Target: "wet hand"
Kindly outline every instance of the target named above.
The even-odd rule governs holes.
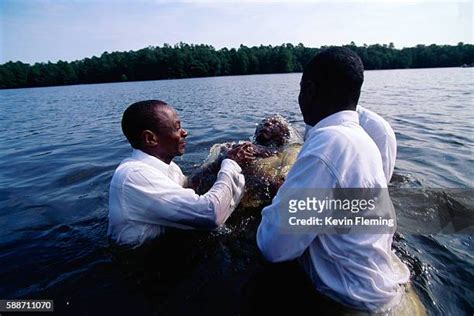
[[[255,154],[253,146],[250,142],[245,142],[247,143],[240,144],[232,148],[227,154],[227,158],[231,159],[235,161],[240,165],[246,165],[250,163],[255,160]]]
[[[273,148],[269,148],[264,146],[258,145],[254,145],[253,148],[254,156],[257,158],[267,158],[271,156],[275,155],[279,152],[277,150]]]

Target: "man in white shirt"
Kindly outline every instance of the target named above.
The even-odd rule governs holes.
[[[178,116],[172,107],[160,100],[150,100],[135,103],[129,106],[123,114],[122,129],[133,150],[131,157],[123,160],[116,170],[110,184],[109,201],[109,218],[108,235],[116,244],[137,247],[163,235],[168,227],[184,229],[212,229],[223,224],[233,211],[241,199],[245,182],[239,165],[233,160],[249,159],[247,148],[243,147],[232,152],[227,156],[234,159],[223,159],[216,182],[208,192],[203,195],[197,195],[191,188],[185,188],[186,178],[179,167],[172,161],[174,157],[182,155],[185,150],[187,132],[182,127]]]
[[[377,146],[381,155],[384,172],[387,179],[387,183],[389,183],[392,177],[395,165],[397,150],[397,146],[396,137],[394,132],[390,125],[386,120],[376,113],[359,105],[357,107],[357,112],[359,116],[359,124],[372,139]],[[306,124],[304,138],[305,140],[312,126]]]
[[[330,234],[320,233],[316,227],[308,231],[288,233],[282,218],[282,205],[285,193],[294,190],[307,190],[357,188],[386,188],[388,176],[384,172],[381,155],[377,146],[360,124],[356,109],[363,80],[363,66],[359,57],[350,50],[343,48],[330,48],[319,53],[305,68],[301,82],[299,101],[301,111],[306,124],[312,126],[296,161],[271,205],[263,209],[261,222],[257,232],[257,244],[265,258],[273,263],[297,259],[305,271],[317,291],[332,300],[352,309],[374,312],[386,312],[400,306],[406,288],[400,284],[408,283],[410,274],[408,268],[396,257],[391,248],[394,233],[350,234]]]

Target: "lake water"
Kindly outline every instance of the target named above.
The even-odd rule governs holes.
[[[258,221],[258,214],[244,214],[233,219],[225,228],[213,233],[190,233],[196,242],[185,254],[186,268],[178,273],[180,277],[165,290],[154,282],[153,268],[125,270],[107,241],[108,186],[115,167],[131,151],[120,129],[121,114],[130,103],[146,99],[162,99],[176,108],[189,135],[187,153],[175,160],[188,175],[205,158],[211,145],[220,142],[248,139],[259,121],[270,114],[281,113],[302,131],[303,125],[297,102],[300,74],[280,74],[53,87],[0,91],[0,169],[0,298],[55,298],[56,309],[63,312],[138,311],[150,315],[166,306],[168,311],[180,310],[210,312],[218,305],[228,314],[238,314],[241,287],[262,262],[255,244],[255,232]],[[435,202],[439,189],[447,192],[449,188],[473,189],[474,70],[465,68],[367,71],[360,104],[379,113],[391,123],[398,138],[398,155],[391,190],[411,189],[412,195],[395,194],[394,200],[402,225],[415,227],[427,221],[429,212],[442,210],[447,206]],[[397,253],[410,268],[415,289],[431,314],[471,315],[474,310],[474,243],[472,234],[403,234],[396,234],[394,246]],[[456,211],[459,202],[448,196],[447,203]],[[429,207],[421,203],[418,195],[433,200]],[[470,217],[474,211],[469,205],[465,214]]]

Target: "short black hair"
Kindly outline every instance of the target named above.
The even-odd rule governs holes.
[[[364,68],[362,61],[358,55],[350,49],[343,47],[330,47],[320,52],[305,66],[302,78],[303,81],[308,80],[313,82],[317,85],[319,93],[328,106],[334,106],[344,108],[355,108],[358,102],[364,78],[363,72]]]
[[[168,104],[160,100],[146,100],[131,104],[124,112],[121,123],[123,133],[133,148],[138,149],[140,148],[140,137],[143,130],[149,130],[156,131],[156,128],[159,124],[159,120],[156,115],[155,111],[156,107],[168,107]]]

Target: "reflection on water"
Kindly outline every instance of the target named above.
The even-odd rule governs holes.
[[[212,144],[249,139],[261,118],[279,112],[302,131],[303,124],[297,103],[300,74],[285,74],[88,85],[0,91],[1,168],[0,179],[0,275],[0,298],[54,298],[59,311],[130,312],[148,313],[198,310],[203,313],[219,310],[238,315],[242,287],[263,262],[254,243],[260,209],[242,210],[230,219],[227,226],[211,233],[189,232],[172,240],[173,247],[155,246],[149,254],[128,256],[110,248],[106,238],[108,187],[114,168],[131,152],[120,130],[121,114],[127,105],[138,100],[157,98],[165,100],[177,108],[184,126],[189,132],[187,153],[176,161],[188,175],[205,159]],[[473,179],[473,69],[451,69],[367,71],[360,103],[385,117],[393,126],[399,142],[397,163],[391,189],[399,216],[399,225],[412,228],[426,220],[430,213],[446,207],[462,211],[469,217],[474,211],[471,207],[462,208],[459,200],[448,198],[439,204],[435,198],[440,188],[473,188]],[[415,235],[402,232],[396,235],[394,246],[396,252],[410,268],[415,289],[431,314],[468,314],[474,310],[474,256],[472,235],[435,234]],[[401,189],[413,189],[416,195],[397,194]],[[431,207],[424,204],[426,200],[433,201]]]

